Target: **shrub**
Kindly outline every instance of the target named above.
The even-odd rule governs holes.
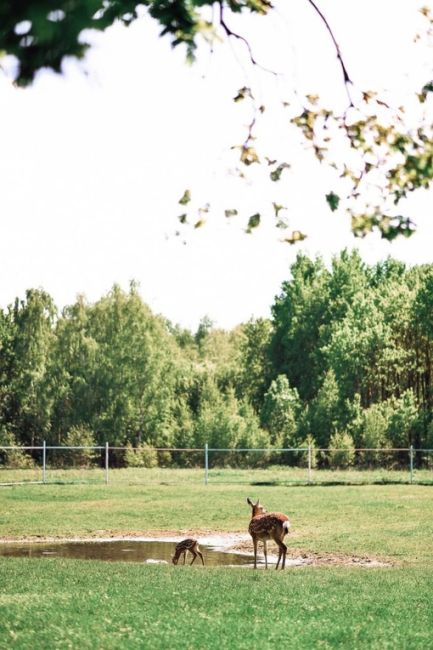
[[[330,437],[330,445],[331,451],[327,452],[327,459],[330,467],[343,469],[349,467],[354,464],[355,452],[353,440],[349,434],[345,432],[340,433],[336,432]]]
[[[317,467],[318,452],[316,446],[316,442],[312,434],[308,434],[305,439],[299,442],[298,446],[301,448],[306,448],[311,446],[311,466],[313,469]],[[299,453],[299,467],[308,467],[308,451],[303,451]]]
[[[93,432],[84,425],[78,425],[70,428],[63,441],[64,446],[77,447],[94,447],[96,443]],[[61,463],[66,466],[81,467],[88,467],[95,462],[97,455],[94,450],[90,449],[83,449],[65,450],[65,452],[61,452]]]
[[[384,449],[391,446],[390,442],[387,437],[387,431],[389,430],[393,409],[390,402],[386,401],[378,404],[374,404],[364,411],[363,420],[362,443],[364,448],[369,449]],[[362,451],[360,457],[360,461],[367,466],[372,466],[383,463],[385,457],[381,452],[373,451]]]
[[[139,444],[135,449],[128,441],[124,456],[124,462],[126,467],[133,467],[150,468],[158,466],[158,452],[152,447],[146,444],[147,443]]]
[[[157,451],[157,462],[156,464],[160,467],[170,467],[173,463],[172,452],[165,450],[161,451]]]
[[[1,455],[5,466],[11,469],[29,469],[34,467],[35,465],[34,459],[22,449],[20,447],[17,443],[14,434],[4,429],[0,430],[0,445],[5,446],[15,446],[15,449],[2,450]]]

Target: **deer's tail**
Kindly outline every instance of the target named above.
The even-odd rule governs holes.
[[[287,520],[285,522],[284,520],[282,527],[283,525],[283,531],[284,529],[286,533],[288,533],[291,526],[290,522],[291,521]]]

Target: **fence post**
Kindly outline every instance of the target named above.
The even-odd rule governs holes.
[[[43,444],[42,464],[42,480],[45,485],[46,481],[46,442],[44,439]]]
[[[208,443],[206,443],[205,446],[205,481],[204,479],[205,485],[208,485]]]
[[[109,473],[109,444],[107,441],[105,444],[105,483],[108,484],[109,480],[108,471]]]
[[[413,484],[413,463],[414,457],[413,450],[413,446],[411,443],[409,451],[410,463],[410,484]]]
[[[310,483],[312,482],[312,478],[311,474],[312,470],[312,448],[310,443],[308,446],[308,483]]]

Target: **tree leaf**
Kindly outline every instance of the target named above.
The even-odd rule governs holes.
[[[260,223],[261,217],[260,213],[255,213],[257,214],[252,215],[249,219],[246,231],[247,233],[251,233],[253,229],[257,228],[258,227]]]
[[[291,165],[285,162],[280,164],[279,163],[278,167],[270,172],[270,176],[271,180],[275,182],[280,180],[281,176],[282,173],[284,169],[289,169]]]
[[[254,163],[259,163],[260,161],[257,152],[254,147],[244,145],[241,150],[241,154],[240,158],[241,162],[248,166]]]
[[[198,212],[200,217],[201,217],[205,214],[209,213],[210,208],[210,204],[208,203],[206,203],[203,207],[199,208]]]
[[[330,208],[333,212],[337,210],[339,205],[340,199],[338,195],[331,191],[330,193],[326,195],[326,200]]]
[[[289,236],[282,239],[281,241],[288,243],[292,245],[305,239],[306,239],[306,235],[300,231],[299,230],[295,230]]]
[[[179,204],[182,205],[186,205],[190,202],[191,198],[191,193],[189,189],[186,189],[183,195],[179,201]]]
[[[254,99],[250,88],[245,86],[238,90],[237,95],[234,97],[233,101],[237,103],[244,100],[246,98]]]
[[[278,219],[279,213],[282,210],[286,210],[288,209],[284,206],[273,202],[272,205],[274,209],[275,215]]]

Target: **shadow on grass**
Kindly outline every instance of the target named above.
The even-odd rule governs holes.
[[[415,481],[411,484],[410,481],[403,481],[387,479],[379,479],[366,482],[346,481],[330,481],[332,480],[325,481],[303,482],[290,482],[268,481],[258,481],[250,482],[249,485],[254,486],[294,487],[324,487],[347,486],[355,486],[357,487],[373,485],[406,485],[433,486],[433,481]]]

